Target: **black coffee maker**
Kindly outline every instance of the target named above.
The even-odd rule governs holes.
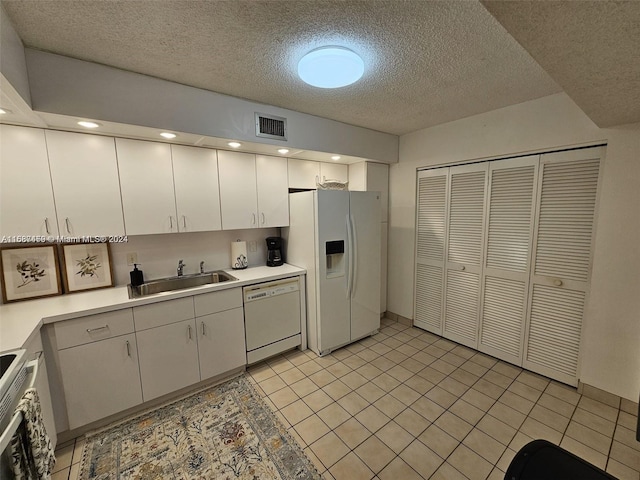
[[[281,237],[266,237],[267,250],[267,266],[274,267],[283,265],[282,252],[282,241]]]

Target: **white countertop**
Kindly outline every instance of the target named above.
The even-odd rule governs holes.
[[[285,264],[278,267],[257,266],[241,270],[224,269],[223,270],[239,280],[201,286],[177,291],[162,293],[129,300],[127,287],[123,286],[105,289],[13,303],[0,306],[0,352],[23,348],[44,323],[48,323],[125,308],[137,306],[204,293],[305,274],[307,270],[291,265]]]

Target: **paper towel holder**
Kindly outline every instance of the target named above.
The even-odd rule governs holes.
[[[238,270],[241,269],[246,269],[248,266],[248,260],[247,255],[246,242],[242,241],[239,239],[236,241],[231,243],[231,263],[232,269]]]

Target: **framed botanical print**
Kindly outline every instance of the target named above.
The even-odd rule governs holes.
[[[81,244],[65,244],[62,246],[63,272],[65,291],[70,293],[109,287],[114,286],[110,249],[109,243],[83,243]]]
[[[1,250],[0,261],[2,273],[2,298],[5,303],[57,295],[62,293],[58,264],[58,259],[55,244],[46,246],[34,246],[5,248]]]

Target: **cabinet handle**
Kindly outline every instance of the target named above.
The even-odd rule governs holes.
[[[170,214],[169,218],[170,220],[170,230],[173,230],[173,218]]]
[[[185,231],[187,227],[186,222],[186,216],[184,215],[182,215],[183,222],[183,226],[185,229]]]
[[[559,287],[563,285],[563,281],[561,279],[557,279],[553,281],[553,283],[554,285]]]
[[[202,322],[202,334],[203,336],[206,335],[205,330],[205,324],[206,323]]]
[[[466,269],[465,265],[464,267],[463,265],[461,268],[462,271],[465,271]]]
[[[262,223],[264,226],[265,222],[265,217],[264,212],[261,212]]]
[[[189,340],[192,340],[192,329],[190,325],[188,327],[188,336]]]
[[[87,333],[91,333],[93,332],[102,330],[107,329],[109,328],[108,324],[104,324],[106,325],[99,327],[90,329],[86,329]]]
[[[131,357],[130,344],[130,342],[128,341],[126,341],[127,354],[130,358]]]
[[[47,234],[50,235],[50,231],[48,217],[45,217],[44,221],[45,225],[45,229]]]
[[[70,226],[69,221],[69,217],[65,218],[65,224],[67,232],[67,233],[71,234]]]
[[[254,212],[252,215],[252,225],[256,225],[256,215]]]

